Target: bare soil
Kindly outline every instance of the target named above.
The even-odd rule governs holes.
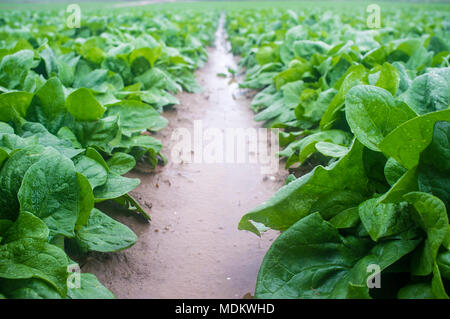
[[[237,69],[236,60],[228,51],[222,22],[216,34],[215,48],[208,48],[209,61],[196,72],[197,80],[205,90],[199,94],[179,93],[180,104],[173,110],[163,113],[169,120],[169,126],[155,135],[163,142],[165,153],[169,158],[168,164],[155,170],[141,164],[128,176],[141,178],[141,185],[131,194],[151,213],[152,221],[148,224],[129,214],[125,214],[115,206],[107,205],[105,210],[135,231],[139,238],[138,242],[130,249],[113,254],[92,254],[82,267],[83,271],[94,273],[119,298],[240,298],[253,294],[258,270],[263,257],[277,233],[267,232],[260,238],[249,232],[237,230],[238,222],[243,215],[267,199],[283,185],[287,172],[281,169],[278,173],[271,176],[262,176],[259,164],[188,164],[175,164],[170,157],[171,146],[176,142],[170,138],[175,128],[186,128],[192,131],[194,120],[202,120],[204,126],[224,129],[230,127],[237,128],[260,127],[253,120],[254,115],[249,108],[250,99],[230,78],[218,77],[217,73],[227,73],[227,67]]]

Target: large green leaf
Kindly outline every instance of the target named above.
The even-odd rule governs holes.
[[[372,239],[372,240],[377,241],[381,238],[398,234],[410,228],[414,224],[410,216],[409,206],[405,203],[393,204],[390,203],[386,204],[377,204],[377,198],[372,198],[362,203],[359,207],[359,215],[362,223]]]
[[[421,114],[448,109],[450,104],[450,92],[449,85],[445,78],[435,72],[429,72],[419,76],[413,80],[409,89],[405,94],[405,100],[409,106],[419,114]]]
[[[109,199],[113,199],[121,196],[131,191],[135,188],[141,183],[139,179],[123,177],[113,172],[108,172],[107,179],[106,183],[102,186],[98,187],[94,190],[94,195],[97,202],[103,201]]]
[[[450,250],[446,250],[438,255],[437,260],[437,262],[441,275],[448,280],[449,278],[450,280]]]
[[[115,296],[105,287],[99,282],[95,275],[88,273],[80,273],[80,288],[69,288],[67,292],[67,298],[70,299],[115,299]]]
[[[437,122],[434,127],[433,138],[429,146],[422,152],[418,169],[418,182],[419,190],[425,192],[430,193],[440,198],[446,205],[449,209],[450,201],[450,122]]]
[[[259,235],[259,231],[250,221],[261,223],[270,228],[280,230],[285,230],[302,218],[315,211],[323,211],[328,218],[348,208],[356,206],[362,201],[367,191],[367,179],[362,160],[363,146],[356,140],[353,144],[352,148],[347,154],[334,164],[328,167],[317,166],[313,171],[284,186],[274,194],[272,198],[243,217],[239,224],[239,229],[249,230]]]
[[[378,264],[382,271],[415,248],[419,241],[411,240],[401,240],[389,241],[379,244],[371,249],[371,243],[367,239],[347,238],[342,237],[332,225],[322,219],[319,213],[314,213],[300,220],[279,236],[265,256],[258,275],[257,285],[255,294],[256,298],[347,298],[351,293],[350,285],[364,286],[366,291],[368,291],[366,284],[368,277],[367,266],[371,264]]]
[[[81,201],[77,173],[73,164],[70,160],[62,156],[57,156],[49,158],[45,158],[32,165],[27,171],[23,178],[22,184],[17,195],[20,203],[21,210],[29,211],[43,220],[49,228],[50,232],[50,236],[61,235],[72,237],[74,236],[74,228],[80,212]]]
[[[33,93],[19,91],[17,92],[13,92],[5,93],[0,95],[0,120],[5,122],[14,121],[19,122],[21,118],[24,118],[31,102],[33,97]]]
[[[93,121],[77,122],[73,128],[75,134],[77,139],[82,146],[86,148],[93,147],[103,151],[107,153],[111,152],[114,143],[120,135],[119,118],[115,116],[109,116],[101,119],[97,121]]]
[[[80,191],[80,211],[75,226],[75,230],[79,229],[86,224],[89,218],[91,212],[94,207],[95,201],[92,187],[87,177],[77,172],[77,178],[78,184]]]
[[[109,252],[114,252],[131,247],[137,240],[137,236],[126,226],[116,221],[97,209],[94,209],[91,213],[88,221],[82,228],[77,231],[77,239],[83,247],[86,247],[88,251]]]
[[[68,158],[72,158],[84,151],[83,149],[78,149],[74,148],[72,142],[64,138],[60,138],[50,133],[44,126],[39,123],[26,122],[21,128],[22,130],[22,137],[28,140],[33,141],[37,141],[40,145],[52,147]]]
[[[397,182],[404,174],[407,170],[402,166],[396,160],[391,157],[386,162],[384,169],[385,178],[391,186]]]
[[[352,131],[362,144],[375,151],[378,151],[378,145],[383,139],[387,135],[401,124],[417,115],[404,103],[397,103],[389,92],[381,88],[370,86],[358,85],[349,90],[345,98],[345,109],[347,121]]]
[[[427,193],[419,192],[412,192],[404,195],[404,198],[415,207],[417,213],[416,216],[419,224],[428,235],[423,248],[414,257],[412,268],[412,274],[422,276],[430,274],[433,270],[439,248],[447,235],[448,231],[449,222],[445,206],[440,199]]]
[[[102,117],[106,110],[95,98],[89,89],[85,88],[81,88],[71,93],[67,98],[66,103],[67,109],[74,118],[81,121],[93,121],[98,120]]]
[[[65,98],[62,84],[58,78],[55,77],[50,79],[37,91],[29,108],[27,114],[27,120],[34,122],[38,122],[45,126],[51,134],[56,134],[58,130],[62,127],[65,119],[68,115],[65,105]]]
[[[49,232],[45,224],[37,217],[27,212],[21,212],[17,221],[11,228],[6,235],[0,248],[0,278],[9,279],[21,279],[38,278],[44,280],[54,286],[63,297],[65,295],[67,288],[66,284],[68,260],[64,251],[55,246],[51,245],[46,242]]]
[[[408,120],[390,132],[378,145],[379,149],[388,157],[392,157],[407,169],[413,168],[418,164],[420,154],[430,143],[432,139],[434,124],[439,121],[450,121],[450,110],[444,110],[430,113]]]
[[[389,91],[394,97],[399,87],[400,81],[400,77],[399,73],[395,67],[386,61],[382,66],[379,72],[380,72],[377,80],[375,84],[375,86],[382,88],[388,91]]]
[[[342,78],[342,81],[337,81],[339,82],[335,85],[335,89],[337,85],[338,92],[330,103],[322,117],[320,121],[320,127],[323,129],[330,129],[335,123],[338,120],[340,112],[344,106],[345,98],[348,91],[353,87],[357,85],[367,83],[367,72],[366,68],[362,65],[356,65],[349,68],[346,73]]]
[[[92,189],[105,184],[107,180],[107,172],[105,168],[99,163],[95,160],[89,157],[85,156],[79,156],[75,161],[75,169],[80,173],[87,177],[91,185]]]
[[[0,279],[0,290],[7,298],[12,299],[61,299],[61,296],[55,288],[46,281],[36,278],[32,278],[28,279]]]
[[[2,59],[0,63],[0,86],[6,87],[12,89],[17,88],[24,80],[28,71],[33,65],[33,59],[34,55],[33,51],[29,50],[23,50],[7,56]]]
[[[133,133],[140,132],[144,130],[158,131],[165,127],[168,122],[165,118],[160,115],[157,111],[147,104],[137,101],[122,101],[108,106],[107,112],[107,116],[119,116],[120,126],[123,133],[129,136]]]
[[[4,133],[0,133],[0,148],[2,148],[8,155],[12,155],[14,151],[22,149],[31,144],[36,144],[32,142],[33,143],[28,143],[27,141],[20,137],[14,134]]]
[[[125,174],[134,168],[136,164],[136,161],[134,157],[128,154],[120,152],[116,152],[118,153],[114,153],[112,157],[107,161],[107,164],[110,170],[111,171],[117,174],[121,175]]]
[[[22,184],[23,177],[32,165],[44,158],[51,157],[60,156],[57,151],[52,148],[45,148],[39,145],[35,145],[33,146],[29,146],[12,154],[10,158],[5,162],[0,172],[0,186],[1,184],[0,193],[0,217],[7,219],[15,219],[18,213],[20,208],[17,194]]]

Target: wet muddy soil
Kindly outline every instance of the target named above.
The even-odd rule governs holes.
[[[107,212],[134,230],[140,239],[131,249],[113,254],[101,254],[91,255],[83,266],[83,271],[94,273],[119,298],[241,298],[254,292],[257,273],[264,254],[278,234],[274,232],[264,233],[261,238],[237,228],[241,216],[269,198],[283,184],[287,174],[281,167],[275,174],[263,175],[259,164],[241,163],[180,163],[173,161],[170,155],[172,146],[178,141],[172,139],[173,132],[180,127],[193,133],[194,121],[201,120],[204,128],[211,127],[223,131],[227,128],[239,128],[260,127],[253,120],[254,115],[249,108],[250,99],[238,89],[236,82],[216,74],[227,73],[228,66],[237,70],[235,58],[228,51],[222,20],[216,36],[215,46],[208,49],[209,61],[196,72],[197,80],[204,89],[200,94],[181,93],[177,96],[182,103],[163,115],[169,119],[169,126],[154,136],[163,141],[164,151],[169,160],[167,165],[151,171],[147,165],[140,165],[128,176],[141,178],[141,184],[132,194],[152,216],[151,224],[144,223],[134,216],[125,214],[115,207],[105,207]]]

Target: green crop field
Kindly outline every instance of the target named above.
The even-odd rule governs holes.
[[[250,1],[178,2],[124,6],[118,2],[80,3],[80,22],[66,10],[68,3],[0,3],[0,299],[44,298],[69,299],[114,298],[115,293],[93,273],[81,271],[81,288],[71,285],[72,269],[79,269],[87,256],[110,255],[128,249],[140,240],[135,230],[111,216],[107,203],[145,224],[152,223],[152,212],[134,192],[146,183],[147,176],[130,175],[138,164],[153,172],[172,170],[170,152],[160,132],[171,132],[184,115],[173,110],[189,108],[185,99],[207,91],[207,99],[220,99],[219,92],[197,77],[214,56],[216,31],[223,29],[223,38],[238,65],[216,75],[252,95],[244,107],[255,116],[247,125],[278,130],[279,160],[286,177],[269,199],[249,211],[236,211],[239,219],[229,233],[251,233],[250,243],[266,232],[276,232],[276,237],[265,252],[251,288],[255,298],[365,298],[448,299],[450,291],[450,58],[450,4],[377,2],[331,1]],[[216,182],[217,196],[232,199]],[[377,275],[383,280],[378,288]]]
[[[227,28],[234,53],[242,55],[241,66],[246,68],[245,80],[239,86],[260,90],[250,105],[257,114],[254,118],[266,126],[282,128],[280,157],[286,158],[286,167],[303,164],[313,156],[319,164],[313,171],[296,179],[294,175],[271,199],[242,218],[240,228],[260,234],[251,220],[283,232],[269,250],[260,269],[256,290],[257,297],[296,298],[311,298],[316,294],[326,298],[370,297],[366,284],[365,268],[372,263],[380,264],[381,273],[393,274],[388,289],[376,291],[379,297],[424,297],[447,298],[443,278],[448,278],[449,244],[449,227],[447,211],[449,203],[448,139],[450,135],[449,85],[448,12],[428,11],[417,8],[406,8],[400,11],[393,9],[383,15],[384,23],[390,27],[375,31],[365,28],[363,19],[356,19],[353,13],[335,15],[331,13],[322,15],[320,10],[301,12],[272,10],[239,12],[228,15]],[[251,20],[251,29],[244,26]]]

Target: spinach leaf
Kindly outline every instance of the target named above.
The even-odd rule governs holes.
[[[447,235],[449,222],[445,206],[440,199],[430,194],[421,192],[412,192],[404,195],[405,200],[406,200],[414,206],[416,212],[415,216],[419,225],[423,228],[427,235],[423,248],[414,255],[411,274],[423,276],[433,272],[433,268],[435,263],[439,248]]]
[[[67,294],[67,299],[115,299],[115,296],[108,289],[103,286],[93,274],[87,273],[81,273],[80,276],[80,288],[69,288]]]
[[[403,166],[408,169],[415,167],[418,163],[421,152],[429,145],[432,139],[434,124],[439,121],[450,121],[450,110],[445,110],[431,113],[416,117],[403,123],[389,133],[378,145],[379,149],[388,157],[392,157],[396,160]]]
[[[50,236],[61,235],[72,237],[74,236],[74,228],[80,212],[81,198],[77,175],[74,164],[68,159],[60,155],[49,158],[45,158],[32,165],[25,174],[20,188],[17,195],[19,200],[21,210],[28,211],[34,214],[40,218],[46,223],[50,230]]]
[[[354,294],[354,286],[360,286],[365,285],[368,278],[367,266],[371,264],[379,264],[382,271],[388,267],[415,248],[418,244],[418,240],[394,240],[381,243],[373,247],[369,240],[354,237],[344,238],[339,233],[332,225],[322,219],[319,213],[314,213],[300,220],[280,235],[271,247],[265,257],[258,275],[257,285],[255,296],[259,298],[344,298]],[[367,286],[364,290],[368,291]]]
[[[379,151],[378,145],[387,135],[401,124],[410,119],[415,117],[416,115],[405,103],[397,103],[389,92],[383,89],[372,86],[366,86],[358,85],[349,90],[345,98],[345,102],[346,106],[345,110],[348,123],[352,131],[361,143],[367,147],[375,151]]]
[[[93,209],[87,222],[84,226],[77,231],[76,240],[89,251],[108,252],[114,252],[131,247],[137,240],[137,236],[126,226],[116,221],[97,209]]]
[[[432,194],[440,198],[445,204],[448,210],[450,207],[450,122],[435,122],[433,133],[433,137],[430,144],[422,153],[420,159],[418,170],[418,182],[419,190],[425,192]]]
[[[45,148],[39,145],[35,145],[33,146],[29,146],[12,154],[10,158],[5,162],[0,172],[0,186],[1,184],[0,193],[1,193],[0,200],[0,218],[15,219],[19,211],[19,203],[17,195],[22,184],[23,177],[32,165],[44,158],[49,158],[57,156],[60,156],[58,152],[52,148]]]
[[[56,288],[59,294],[64,297],[67,290],[66,281],[68,260],[64,251],[57,247],[47,243],[47,239],[49,231],[45,224],[37,217],[30,213],[22,211],[17,220],[8,231],[0,246],[0,258],[2,261],[0,264],[0,278],[7,279],[22,279],[37,278],[42,279]]]
[[[250,230],[259,236],[259,231],[250,221],[261,223],[268,227],[279,230],[285,230],[302,218],[315,211],[322,211],[332,216],[361,202],[366,195],[367,189],[367,179],[362,160],[363,146],[356,139],[349,152],[338,161],[327,167],[318,166],[311,172],[284,186],[268,201],[244,216],[239,223],[239,229]]]

